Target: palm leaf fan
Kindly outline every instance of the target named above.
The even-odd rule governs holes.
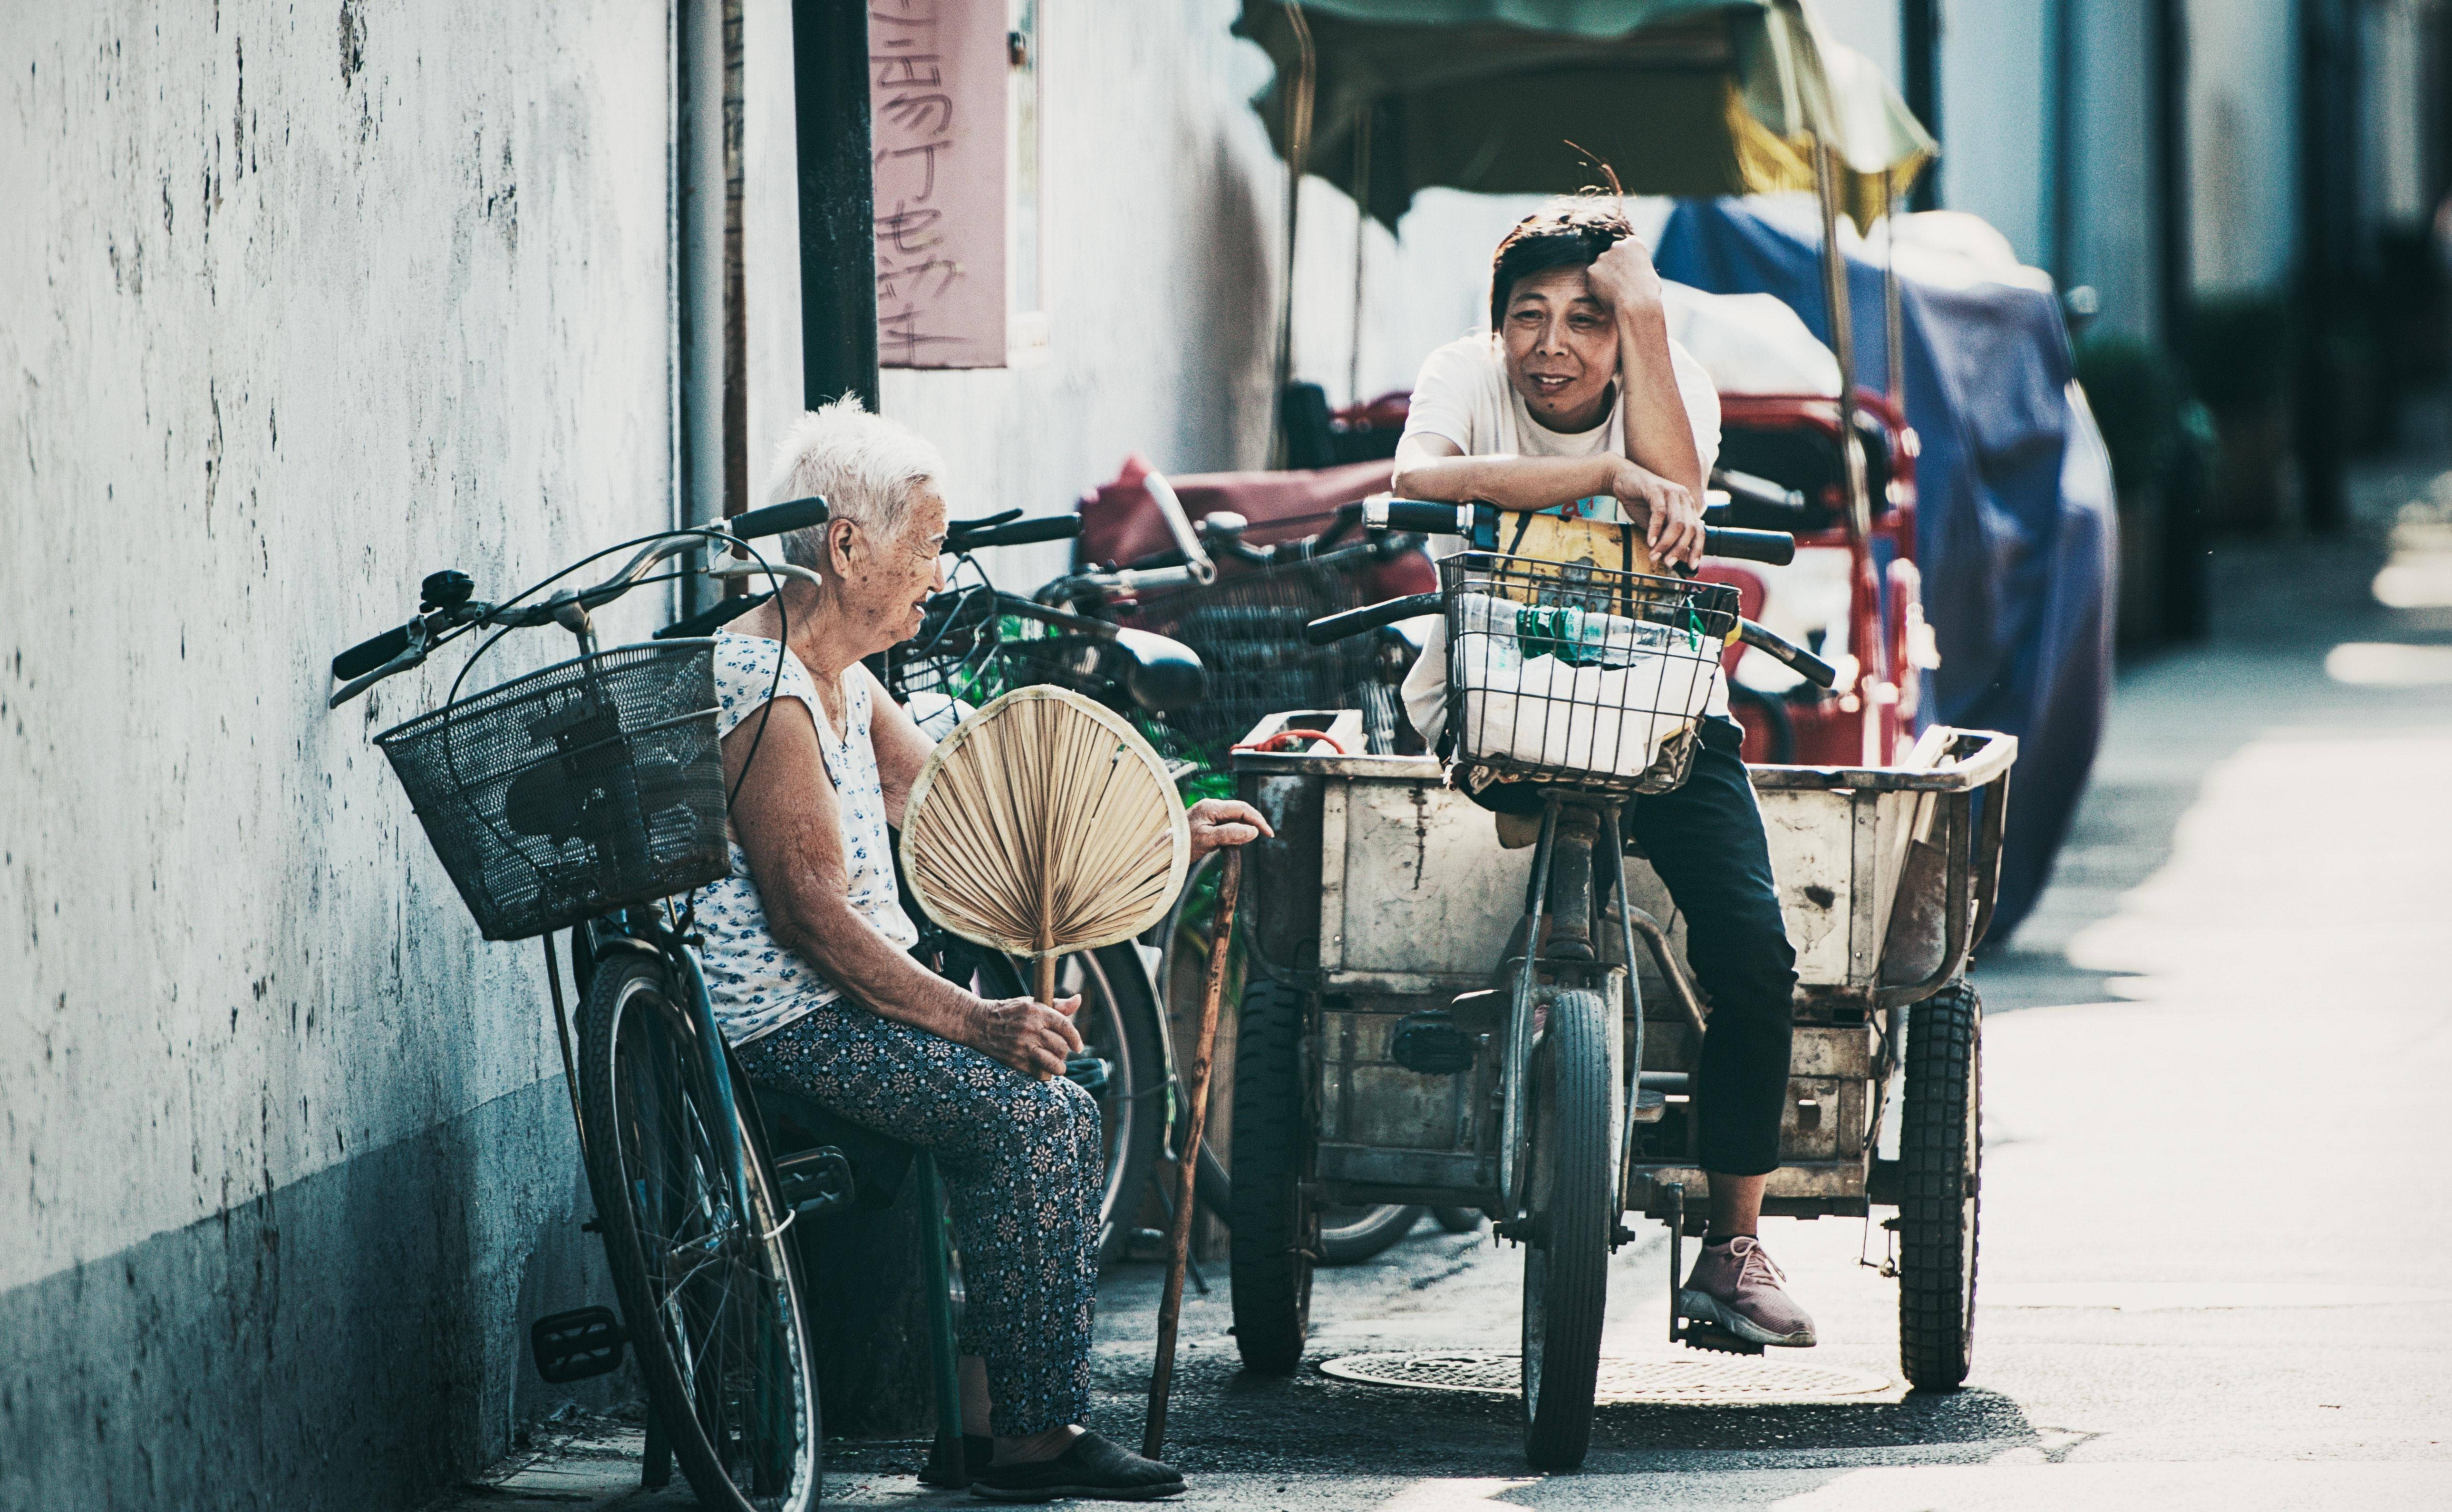
[[[965,940],[1037,961],[1037,997],[1051,1002],[1057,957],[1130,939],[1159,922],[1181,887],[1189,865],[1190,832],[1182,803],[1161,759],[1127,720],[1071,690],[1038,685],[1009,691],[965,719],[939,744],[923,766],[908,798],[901,841],[905,876],[922,907],[939,925]]]

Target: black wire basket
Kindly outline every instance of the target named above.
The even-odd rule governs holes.
[[[684,892],[727,873],[726,794],[718,736],[712,639],[679,639],[619,647],[540,670],[412,719],[377,736],[434,846],[485,939],[528,939],[626,905]]]
[[[1169,716],[1208,764],[1223,768],[1230,748],[1269,714],[1291,709],[1359,709],[1371,751],[1384,754],[1395,750],[1399,668],[1389,666],[1383,647],[1375,637],[1360,636],[1320,647],[1309,644],[1303,631],[1310,621],[1376,601],[1366,571],[1378,562],[1364,547],[1302,561],[1268,566],[1148,601],[1131,622],[1137,627],[1180,641],[1198,654],[1208,674],[1207,693],[1198,706]]]
[[[1738,625],[1739,596],[1732,586],[1472,551],[1440,562],[1448,643],[1445,740],[1461,780],[1475,789],[1491,781],[1522,782],[1605,793],[1658,793],[1682,786],[1691,768],[1699,722],[1710,699],[1724,647]]]

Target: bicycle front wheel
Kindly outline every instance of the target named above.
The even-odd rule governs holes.
[[[808,1347],[774,1185],[756,1133],[736,1105],[731,1142],[720,1138],[722,1104],[712,1079],[730,1075],[721,1046],[704,1044],[662,962],[624,955],[599,965],[583,1012],[581,1078],[589,1173],[607,1259],[650,1403],[702,1505],[740,1512],[805,1512],[819,1498],[820,1422]],[[726,1144],[745,1167],[736,1186]],[[745,1188],[746,1211],[734,1194]]]

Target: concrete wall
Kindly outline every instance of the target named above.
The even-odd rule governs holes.
[[[14,6],[0,47],[0,1507],[381,1506],[411,1503],[498,1449],[530,1384],[518,1329],[535,1314],[603,1298],[533,946],[481,944],[369,736],[441,699],[450,667],[403,679],[334,715],[322,706],[332,651],[406,616],[423,572],[459,565],[494,591],[669,516],[665,6],[659,0],[576,0],[532,8],[458,0],[164,6]],[[543,643],[506,656],[504,670],[563,650]]]

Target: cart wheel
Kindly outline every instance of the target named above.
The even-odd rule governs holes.
[[[1237,1026],[1231,1208],[1230,1280],[1236,1343],[1246,1368],[1269,1374],[1289,1374],[1298,1366],[1305,1340],[1319,1215],[1301,1191],[1311,1143],[1304,1062],[1305,1003],[1302,993],[1277,983],[1256,980],[1244,989]]]
[[[1598,993],[1573,989],[1557,994],[1532,1064],[1532,1141],[1522,1329],[1522,1368],[1527,1460],[1538,1470],[1569,1470],[1580,1465],[1589,1448],[1605,1309],[1614,1190],[1609,1036],[1605,1007]]]
[[[1948,1391],[1964,1383],[1971,1363],[1979,1222],[1981,1146],[1981,1004],[1972,986],[1962,981],[1909,1009],[1901,1149],[1900,1334],[1902,1369],[1914,1387]]]

